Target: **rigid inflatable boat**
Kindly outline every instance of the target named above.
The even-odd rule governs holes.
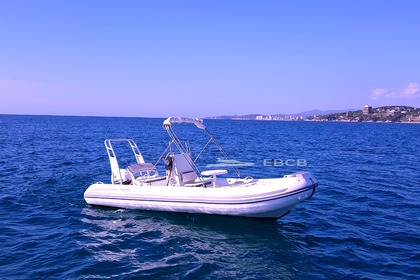
[[[223,169],[200,170],[197,164],[198,159],[209,144],[214,143],[225,158],[225,162],[231,162],[222,148],[204,124],[202,119],[196,119],[180,117],[170,117],[164,121],[163,126],[172,140],[155,164],[146,162],[134,141],[130,139],[106,139],[105,144],[111,167],[111,183],[98,182],[89,186],[84,194],[85,201],[91,205],[158,211],[164,211],[224,215],[271,219],[278,219],[293,210],[297,204],[311,198],[314,194],[318,184],[315,178],[308,172],[298,172],[278,178],[267,178],[255,179],[251,177],[241,178],[235,164],[231,164],[237,172],[237,177],[226,177],[228,171]],[[210,139],[194,160],[188,145],[180,141],[173,128],[174,123],[192,123],[207,134]],[[121,168],[113,146],[117,142],[127,142],[134,156],[133,163]],[[160,176],[157,166],[162,160],[165,165],[166,172],[165,176]]]

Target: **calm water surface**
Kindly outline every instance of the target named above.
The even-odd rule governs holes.
[[[297,210],[275,222],[239,218],[186,214],[150,212],[92,207],[86,204],[82,193],[94,181],[110,181],[110,169],[103,143],[104,138],[134,138],[147,161],[155,162],[170,140],[162,126],[163,119],[30,116],[14,116],[0,115],[0,274],[3,279],[290,279],[416,279],[420,273],[420,125],[407,124],[227,121],[208,120],[207,125],[233,160],[255,163],[253,166],[240,168],[242,176],[250,175],[256,178],[282,176],[296,171],[305,170],[312,172],[321,184],[312,200],[298,205]],[[306,166],[264,166],[264,159],[281,161],[303,159]],[[203,165],[217,163],[215,149],[208,149]],[[200,130],[185,133],[201,141]],[[198,147],[192,143],[193,153]]]

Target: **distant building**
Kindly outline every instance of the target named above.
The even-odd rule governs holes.
[[[372,112],[372,107],[367,105],[365,105],[362,110],[363,114],[371,114]]]
[[[265,116],[263,115],[257,115],[255,119],[258,120],[273,120],[273,119],[272,115]]]

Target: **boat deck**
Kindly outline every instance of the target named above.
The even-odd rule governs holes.
[[[253,179],[251,180],[231,178],[217,178],[216,185],[216,187],[228,187],[249,186],[254,184],[259,180]],[[141,185],[152,186],[166,186],[167,184],[166,177],[157,177],[159,178],[155,178],[152,180],[147,180],[141,183],[139,184]],[[186,184],[182,187],[213,187],[212,184],[212,178],[203,178],[204,183],[204,185],[202,181],[197,181]],[[178,186],[173,186],[176,187]]]

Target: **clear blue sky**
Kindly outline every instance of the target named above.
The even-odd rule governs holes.
[[[242,0],[160,1],[118,1],[0,0],[0,114],[32,114],[165,117],[175,115],[204,117],[208,116],[259,113],[263,114],[294,113],[314,109],[358,109],[367,104],[374,107],[386,105],[406,105],[420,107],[420,0],[391,1],[347,0],[333,1],[246,1]]]

